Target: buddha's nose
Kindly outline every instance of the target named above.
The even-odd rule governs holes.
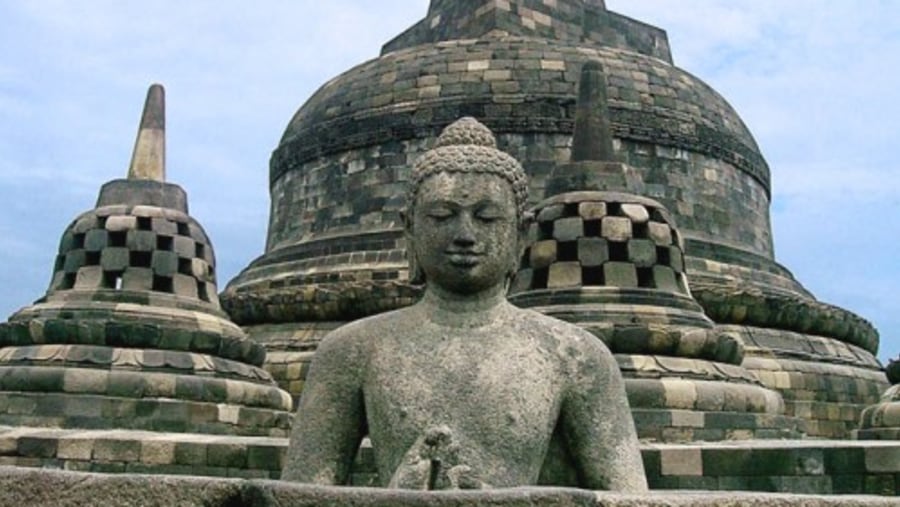
[[[454,239],[454,244],[461,246],[471,246],[475,244],[476,240],[474,225],[471,218],[464,214],[460,218]]]

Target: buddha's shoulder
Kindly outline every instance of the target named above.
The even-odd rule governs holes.
[[[513,320],[519,328],[531,335],[554,344],[558,347],[562,347],[594,356],[612,357],[607,347],[600,339],[581,327],[540,313],[529,309],[516,308],[513,316]]]
[[[327,344],[344,347],[361,345],[369,343],[374,339],[382,336],[395,334],[405,328],[411,326],[418,319],[412,307],[408,307],[363,318],[350,322],[331,331],[323,338],[322,344]]]

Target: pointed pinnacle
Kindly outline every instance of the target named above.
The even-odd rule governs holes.
[[[163,85],[154,84],[149,88],[138,133],[136,139],[131,162],[128,173],[128,179],[139,179],[161,181],[165,181],[165,98]]]
[[[591,61],[583,66],[580,80],[573,138],[571,162],[587,161],[616,161],[615,154],[613,148],[608,108],[605,76],[599,63]]]

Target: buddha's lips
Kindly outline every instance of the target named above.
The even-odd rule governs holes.
[[[448,257],[451,264],[457,266],[473,266],[479,263],[483,253],[467,250],[463,251],[455,250],[447,251],[445,253]]]

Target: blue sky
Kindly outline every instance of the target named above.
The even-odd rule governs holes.
[[[382,44],[425,15],[428,0],[271,0],[252,4],[230,0],[123,2],[115,0],[0,1],[0,199],[5,204],[0,219],[0,319],[40,297],[46,290],[60,234],[76,215],[93,207],[100,184],[125,175],[146,89],[154,81],[167,86],[168,178],[188,190],[192,214],[205,226],[217,249],[220,288],[263,250],[268,217],[268,160],[292,114],[320,85],[350,67],[376,56]],[[881,360],[900,354],[900,266],[900,134],[900,2],[871,0],[852,2],[749,0],[606,0],[610,9],[667,29],[676,64],[709,83],[735,107],[754,134],[773,172],[772,218],[777,259],[821,300],[847,308],[871,320],[881,332]]]

